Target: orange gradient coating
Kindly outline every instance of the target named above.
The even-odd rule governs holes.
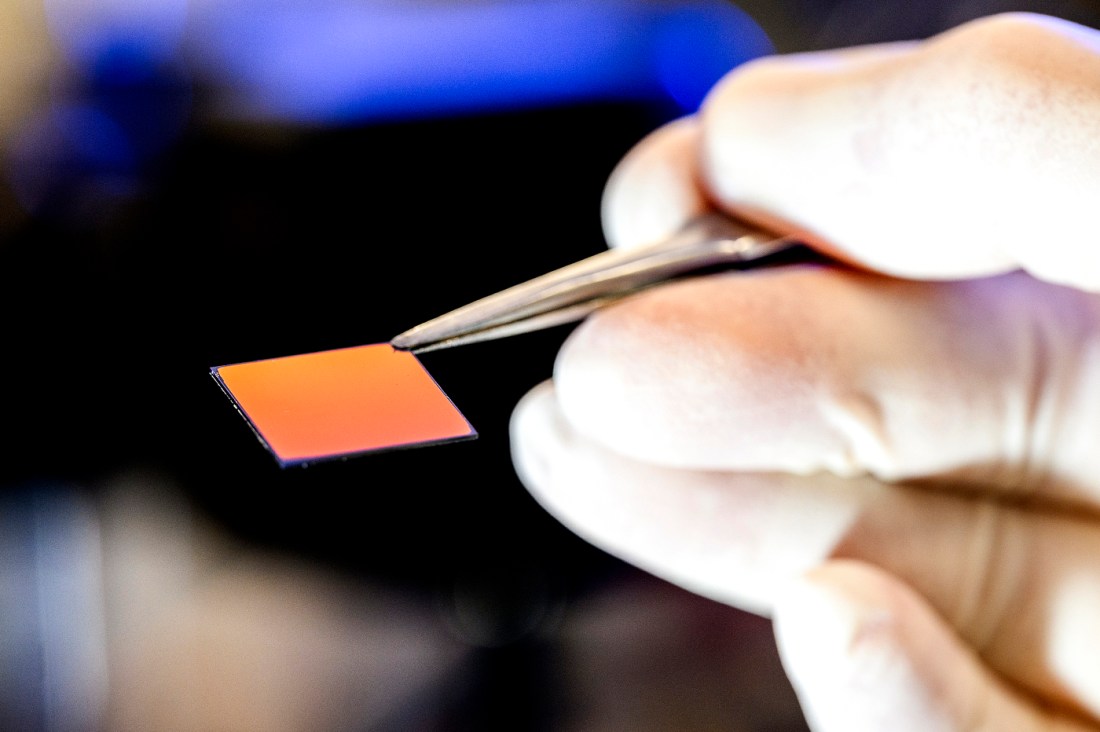
[[[477,437],[474,430],[411,352],[395,350],[388,342],[216,367],[210,370],[264,443],[284,466],[369,451]]]

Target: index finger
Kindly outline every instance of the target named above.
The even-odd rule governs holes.
[[[1100,290],[1100,244],[1091,241],[1095,203],[1100,194],[1100,33],[1068,22],[1029,14],[1006,14],[975,21],[924,42],[852,54],[820,53],[758,60],[733,71],[712,91],[701,111],[701,188],[721,206],[776,229],[795,232],[847,258],[893,275],[934,279],[970,277],[1021,267],[1045,280]]]

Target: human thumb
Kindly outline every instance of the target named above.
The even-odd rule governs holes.
[[[825,563],[790,585],[775,606],[775,630],[783,663],[799,697],[810,726],[816,732],[850,732],[890,730],[897,732],[965,732],[990,730],[1085,732],[1098,729],[1040,707],[1010,688],[985,667],[971,648],[967,648],[924,599],[896,578],[870,565],[848,560]]]

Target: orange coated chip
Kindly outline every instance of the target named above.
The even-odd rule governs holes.
[[[284,466],[367,452],[476,438],[476,432],[411,352],[395,350],[388,342],[214,367],[210,371],[261,440]]]

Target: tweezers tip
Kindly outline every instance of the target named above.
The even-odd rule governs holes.
[[[389,342],[392,347],[397,350],[408,351],[414,351],[423,346],[432,340],[429,334],[425,333],[425,324],[421,324],[393,336]]]
[[[389,343],[395,349],[404,351],[411,350],[415,347],[415,343],[405,334],[401,334],[391,339]]]

